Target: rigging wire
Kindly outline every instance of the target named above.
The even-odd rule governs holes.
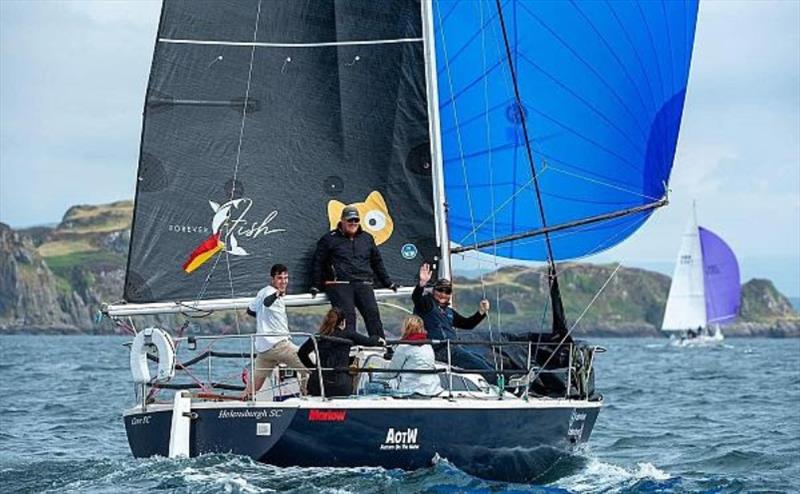
[[[492,210],[495,210],[495,194],[491,128],[489,116],[489,98],[488,77],[484,77],[483,83],[484,95],[484,111],[486,134],[486,146],[489,151],[487,156],[488,164],[490,187],[490,201],[492,205]],[[481,47],[482,69],[485,74],[487,71],[486,40],[485,19],[483,5],[483,1],[478,2],[480,13],[481,37]],[[500,286],[496,283],[495,311],[497,315],[497,324],[498,334],[501,330]],[[496,276],[498,270],[497,253],[497,243],[493,242],[493,250],[494,272]],[[488,317],[489,331],[489,337],[490,341],[494,342],[494,327],[490,313]],[[493,213],[492,218],[492,235],[493,241],[497,239],[496,226],[496,217]],[[498,368],[498,353],[492,346],[492,352],[495,368]],[[483,298],[487,299],[485,284],[482,277],[482,284]],[[477,229],[473,226],[473,234],[477,237]]]
[[[242,115],[240,123],[236,155],[231,183],[231,187],[229,200],[233,201],[235,198],[238,173],[241,162],[241,154],[248,107],[252,81],[253,66],[259,27],[262,4],[263,0],[259,0],[254,23],[253,36],[253,43],[250,54],[247,79],[244,98],[242,102]],[[222,256],[217,255],[215,260],[204,282],[197,300],[201,300],[208,286],[210,279],[214,272]],[[229,286],[230,288],[231,298],[235,298],[235,293],[231,270],[230,253],[225,249],[225,256]],[[234,311],[235,321],[235,327],[237,334],[241,334],[238,311]],[[229,222],[230,218],[227,218],[224,227],[227,232],[225,241],[227,245],[227,237],[231,234]],[[207,345],[206,350],[210,350],[217,340],[213,340]],[[229,328],[222,332],[223,335],[228,332]],[[242,347],[243,343],[240,341],[238,346]]]
[[[529,382],[535,382],[539,375],[544,371],[551,360],[556,354],[565,341],[569,338],[571,334],[588,311],[615,276],[621,267],[622,265],[622,261],[620,261],[592,299],[568,330],[542,365],[538,369]]]
[[[452,108],[453,118],[456,124],[455,127],[460,160],[463,176],[468,207],[470,215],[470,221],[473,232],[473,239],[477,244],[477,231],[475,227],[475,217],[471,191],[469,187],[469,182],[463,146],[463,142],[460,128],[456,101],[453,97],[452,104]],[[445,29],[440,30],[442,39],[442,46],[449,90],[451,95],[455,94],[448,56],[446,36]],[[485,299],[485,284],[483,270],[479,260],[478,270],[479,270],[483,296]],[[437,3],[437,14],[441,26],[442,22],[441,11]]]
[[[543,228],[547,226],[541,193],[536,173],[536,169],[529,136],[525,114],[525,110],[523,106],[512,58],[511,50],[501,4],[499,0],[495,0],[497,10],[506,51],[508,65],[514,90],[515,101],[525,141],[528,160],[530,167],[537,199],[537,203]],[[549,234],[545,234],[546,245],[548,254],[548,261],[554,276],[556,271],[552,245],[550,241]]]

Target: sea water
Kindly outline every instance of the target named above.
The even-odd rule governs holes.
[[[410,472],[372,468],[277,468],[232,455],[209,455],[191,459],[134,459],[129,451],[120,412],[134,401],[124,337],[15,335],[0,337],[0,492],[324,492],[328,493],[431,492],[800,492],[800,340],[728,339],[719,347],[673,348],[663,339],[593,339],[609,350],[597,360],[597,384],[606,399],[588,446],[577,454],[565,457],[534,486],[492,482],[469,476],[441,458],[428,468]]]

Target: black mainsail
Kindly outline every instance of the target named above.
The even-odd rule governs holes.
[[[133,227],[124,298],[130,303],[248,297],[264,284],[270,264],[280,262],[290,267],[294,293],[306,292],[310,283],[310,260],[317,239],[332,227],[343,205],[354,204],[361,209],[365,227],[376,239],[389,273],[401,284],[412,284],[421,260],[439,257],[436,235],[421,6],[415,0],[294,2],[166,0],[164,4],[146,97]]]

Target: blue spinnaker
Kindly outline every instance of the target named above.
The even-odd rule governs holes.
[[[697,1],[593,2],[501,0],[501,4],[522,102],[517,106],[495,0],[438,0],[434,6],[441,129],[450,236],[453,242],[466,245],[534,230],[542,227],[521,125],[521,112],[526,120],[547,224],[551,226],[652,203],[663,197],[671,172],[685,97],[697,15]],[[629,236],[647,219],[649,211],[608,221],[574,228],[551,235],[555,259],[582,257],[612,247]],[[547,256],[543,237],[533,237],[486,248],[482,251],[515,259],[544,260]]]
[[[731,248],[718,236],[709,230],[699,226],[699,235],[703,261],[703,270],[706,312],[706,319],[709,324],[725,324],[733,322],[737,316],[739,311],[741,300],[740,274],[737,259]]]

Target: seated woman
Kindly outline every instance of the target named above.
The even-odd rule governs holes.
[[[383,341],[376,336],[370,337],[364,336],[346,327],[345,313],[340,308],[332,308],[326,315],[320,327],[317,338],[318,353],[315,357],[323,369],[334,369],[338,368],[344,370],[322,370],[322,377],[326,397],[345,396],[352,394],[352,387],[353,381],[348,371],[343,369],[348,367],[351,345],[373,346],[382,345]],[[321,397],[320,382],[316,364],[308,356],[316,350],[310,337],[298,350],[298,356],[305,366],[312,370],[308,383],[308,394]]]
[[[430,344],[399,344],[396,349],[389,365],[389,369],[435,370],[435,357],[433,349]],[[440,384],[440,376],[435,373],[399,373],[397,377],[397,391],[401,393],[416,394],[431,396],[440,394],[443,390]],[[405,318],[402,334],[402,340],[413,342],[427,339],[427,334],[424,328],[423,320],[417,316],[413,315]]]

